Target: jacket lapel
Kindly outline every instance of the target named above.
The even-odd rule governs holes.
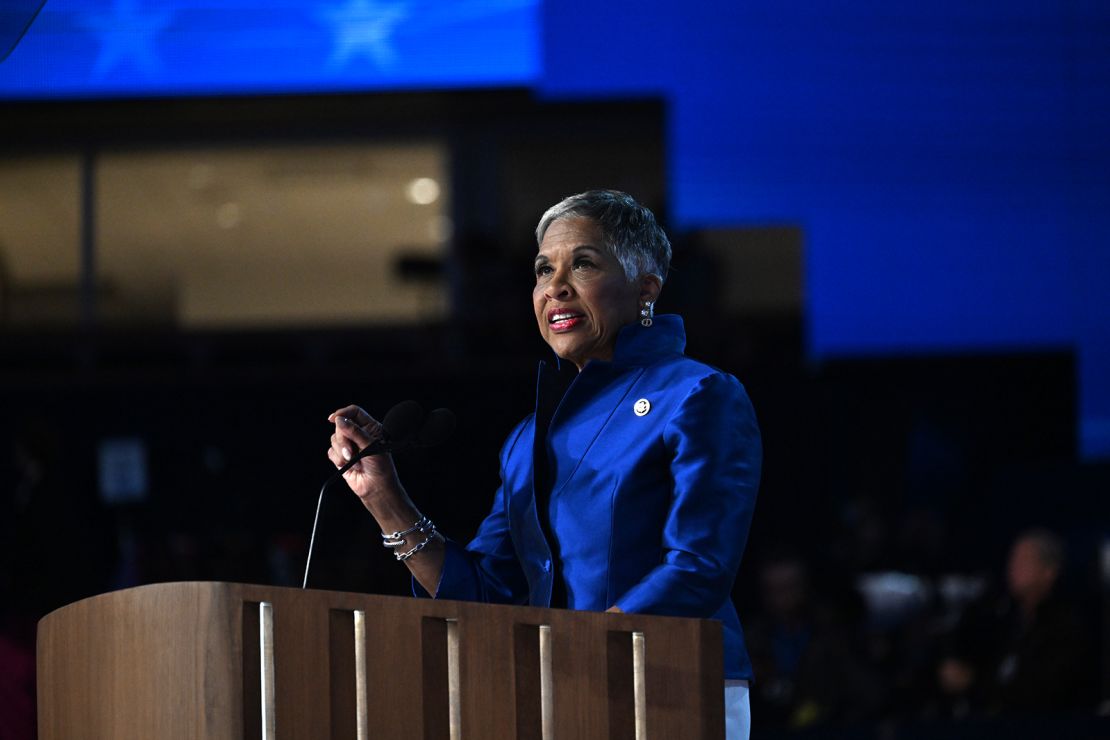
[[[643,367],[623,367],[612,363],[595,361],[588,364],[571,385],[552,417],[547,438],[554,459],[549,461],[552,475],[552,496],[557,495],[572,480],[602,431],[614,414],[624,405],[631,390],[644,371]]]

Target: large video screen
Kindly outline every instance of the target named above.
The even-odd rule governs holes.
[[[521,85],[531,83],[539,73],[539,0],[48,0],[27,27],[39,1],[15,0],[0,16],[0,59],[0,92],[1,99],[107,98],[325,92]]]

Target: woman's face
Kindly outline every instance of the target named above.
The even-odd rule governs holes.
[[[540,245],[535,263],[536,282],[533,294],[534,309],[541,335],[559,357],[572,362],[581,370],[590,359],[611,360],[619,329],[638,318],[643,280],[629,282],[619,261],[605,248],[601,228],[594,220],[582,217],[571,217],[558,220],[550,224]]]

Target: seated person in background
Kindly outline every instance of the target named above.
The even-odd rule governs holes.
[[[763,561],[758,571],[761,608],[746,634],[755,672],[759,679],[752,688],[751,699],[754,714],[762,725],[799,728],[868,720],[877,715],[884,697],[882,682],[874,668],[866,661],[854,635],[855,630],[846,605],[836,606],[814,595],[807,564],[800,555],[781,551]]]
[[[1064,546],[1060,538],[1045,529],[1032,529],[1017,537],[1010,552],[1007,571],[1007,596],[969,609],[955,630],[950,645],[938,667],[937,678],[941,691],[952,701],[956,715],[976,710],[997,713],[1058,711],[1085,708],[1093,701],[1094,669],[1086,626],[1079,611],[1060,596],[1058,584],[1064,565]]]

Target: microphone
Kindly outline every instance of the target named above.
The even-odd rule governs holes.
[[[412,447],[431,447],[442,443],[451,435],[456,425],[456,416],[447,408],[436,408],[425,417],[422,407],[416,401],[408,400],[397,404],[388,411],[383,419],[381,438],[372,442],[352,456],[351,460],[334,472],[325,482],[320,490],[308,550],[302,588],[306,589],[322,503],[325,492],[331,484],[364,458],[373,455],[400,451]]]
[[[456,426],[456,416],[447,408],[437,408],[430,412],[423,425],[409,443],[414,447],[432,447],[441,444],[452,434]]]
[[[425,417],[422,407],[417,401],[409,400],[397,404],[388,411],[382,422],[382,434],[380,439],[372,442],[352,456],[351,460],[337,470],[333,477],[342,475],[364,458],[372,455],[397,451],[409,445],[427,423],[422,424]]]

